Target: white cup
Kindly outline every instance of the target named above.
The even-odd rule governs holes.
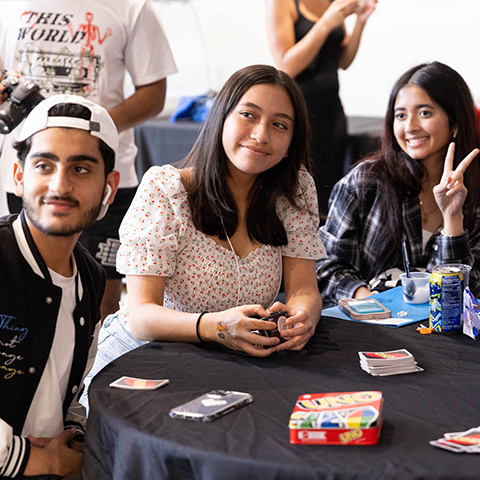
[[[406,272],[400,275],[402,285],[404,300],[406,303],[415,304],[421,304],[429,302],[430,296],[429,286],[430,278],[430,273],[426,272],[411,272],[408,278]]]

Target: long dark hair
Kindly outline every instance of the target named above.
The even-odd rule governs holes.
[[[245,93],[254,85],[267,84],[281,86],[289,97],[295,112],[293,136],[288,151],[288,156],[282,159],[277,165],[258,175],[249,193],[249,205],[246,218],[248,235],[260,243],[277,246],[287,244],[286,232],[276,212],[276,201],[279,195],[285,195],[291,204],[298,208],[298,177],[300,168],[311,172],[311,161],[309,156],[310,130],[306,105],[302,94],[295,82],[285,73],[267,65],[252,65],[239,70],[230,77],[217,95],[194,147],[182,163],[182,168],[191,167],[193,171],[193,178],[184,183],[188,193],[188,199],[196,229],[225,241],[226,237],[222,222],[229,237],[233,236],[238,226],[238,209],[227,182],[229,175],[228,159],[222,145],[222,135],[224,122]]]
[[[465,81],[455,70],[439,62],[431,62],[413,67],[402,75],[395,84],[390,95],[383,126],[381,151],[375,156],[375,160],[366,163],[365,186],[376,182],[380,183],[383,223],[385,230],[384,240],[378,247],[378,263],[373,267],[377,274],[397,263],[401,239],[406,234],[402,216],[402,202],[407,195],[421,193],[421,183],[427,172],[420,160],[414,160],[401,149],[394,135],[393,127],[395,115],[394,110],[397,97],[401,89],[408,85],[417,86],[426,92],[434,102],[444,110],[452,127],[457,129],[455,144],[454,168],[475,148],[480,146],[473,98]],[[469,192],[463,207],[465,228],[472,232],[476,228],[478,209],[480,201],[480,189],[479,185],[480,171],[478,156],[470,165],[464,177],[464,183]]]

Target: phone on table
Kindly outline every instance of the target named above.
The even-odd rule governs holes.
[[[200,396],[193,400],[171,409],[169,413],[170,417],[175,418],[208,422],[212,421],[221,416],[252,402],[253,398],[250,394],[241,392],[226,390],[214,390]]]
[[[384,306],[379,302],[372,298],[364,299],[359,300],[351,299],[344,299],[338,301],[339,308],[350,317],[355,320],[370,320],[391,318],[391,311]]]

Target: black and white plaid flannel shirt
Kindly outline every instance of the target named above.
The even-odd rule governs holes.
[[[375,274],[372,268],[373,261],[378,253],[375,247],[383,234],[380,199],[381,192],[379,183],[370,186],[366,201],[361,201],[359,191],[365,175],[365,170],[360,164],[335,185],[330,198],[328,218],[325,225],[319,229],[319,234],[325,247],[327,257],[316,261],[317,280],[325,307],[336,305],[339,299],[352,298],[355,290],[362,286],[368,287],[368,283]],[[418,195],[413,194],[406,197],[402,206],[403,217],[406,233],[410,247],[410,262],[413,267],[426,267],[429,272],[436,265],[444,263],[461,263],[471,265],[470,288],[475,297],[480,298],[480,228],[475,229],[477,235],[471,236],[466,230],[461,236],[451,237],[441,235],[442,224],[431,236],[424,251],[422,245],[422,220]],[[403,268],[400,246],[398,244],[398,263],[389,267]]]

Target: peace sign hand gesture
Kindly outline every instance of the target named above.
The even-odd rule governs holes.
[[[455,143],[452,142],[449,146],[445,160],[444,169],[440,183],[433,188],[433,191],[437,205],[441,211],[444,219],[445,233],[448,235],[456,235],[463,232],[463,221],[462,208],[468,192],[463,182],[464,173],[470,164],[479,152],[479,149],[475,149],[466,157],[462,161],[453,171],[453,163],[455,148]],[[455,232],[448,231],[453,225]]]

